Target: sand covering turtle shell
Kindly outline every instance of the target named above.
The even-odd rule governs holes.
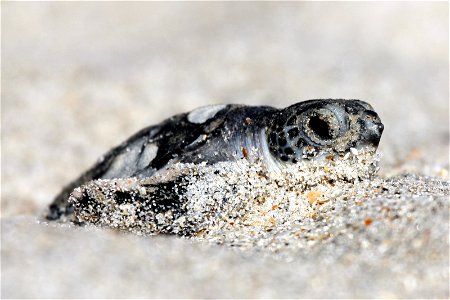
[[[133,178],[92,181],[74,191],[69,200],[74,205],[76,218],[81,222],[110,227],[141,234],[173,233],[221,242],[234,240],[238,236],[246,237],[251,236],[257,239],[259,235],[271,231],[290,230],[305,220],[317,218],[323,210],[335,202],[363,196],[370,189],[380,188],[380,182],[373,179],[377,169],[378,156],[368,152],[354,150],[340,158],[331,157],[288,165],[279,172],[268,172],[261,161],[250,162],[245,159],[235,162],[220,162],[213,165],[176,164],[164,174],[143,179]],[[154,193],[160,183],[175,182],[170,188],[172,193],[177,194],[180,198],[179,204],[163,211],[158,210],[155,206]],[[128,196],[117,198],[117,191]]]

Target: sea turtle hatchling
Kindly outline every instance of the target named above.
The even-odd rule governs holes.
[[[141,130],[124,142],[107,153],[91,168],[62,190],[51,205],[47,218],[53,220],[73,215],[73,211],[96,210],[107,198],[117,204],[139,202],[141,209],[139,215],[148,214],[154,219],[161,212],[171,211],[171,215],[183,215],[184,194],[182,173],[167,179],[163,175],[176,165],[213,165],[220,162],[257,161],[261,162],[269,173],[277,173],[287,167],[302,162],[315,163],[320,160],[343,157],[348,153],[362,150],[374,153],[379,143],[384,126],[370,104],[359,100],[327,99],[302,101],[281,110],[267,106],[251,106],[228,104],[214,105],[198,108],[188,113],[176,115],[154,126],[150,126]],[[147,179],[148,183],[139,185],[141,192],[121,187],[120,179],[131,179],[135,181]]]

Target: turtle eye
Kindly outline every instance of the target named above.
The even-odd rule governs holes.
[[[328,140],[332,138],[331,129],[327,121],[322,119],[318,116],[315,116],[311,117],[308,123],[309,128],[318,136],[323,139]]]
[[[321,109],[308,112],[304,120],[303,127],[305,134],[315,143],[322,145],[328,144],[338,137],[340,129],[340,123],[335,113],[327,109]]]

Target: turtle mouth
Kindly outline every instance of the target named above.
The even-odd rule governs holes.
[[[374,146],[372,147],[377,148],[380,142],[381,136],[381,132],[380,135],[371,135],[367,138],[366,142],[371,146]]]

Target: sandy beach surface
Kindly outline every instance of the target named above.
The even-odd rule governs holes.
[[[271,298],[449,298],[449,138],[448,3],[309,3],[159,3],[3,2],[2,7],[2,129],[1,242],[1,297],[6,298]],[[327,202],[295,226],[229,235],[222,239],[201,238],[190,239],[167,235],[146,237],[92,226],[79,226],[46,221],[43,217],[49,204],[62,187],[94,163],[99,156],[140,129],[171,116],[206,104],[229,103],[283,107],[299,101],[317,98],[362,99],[372,104],[386,126],[379,148],[381,156],[379,177],[355,189],[353,197]]]

